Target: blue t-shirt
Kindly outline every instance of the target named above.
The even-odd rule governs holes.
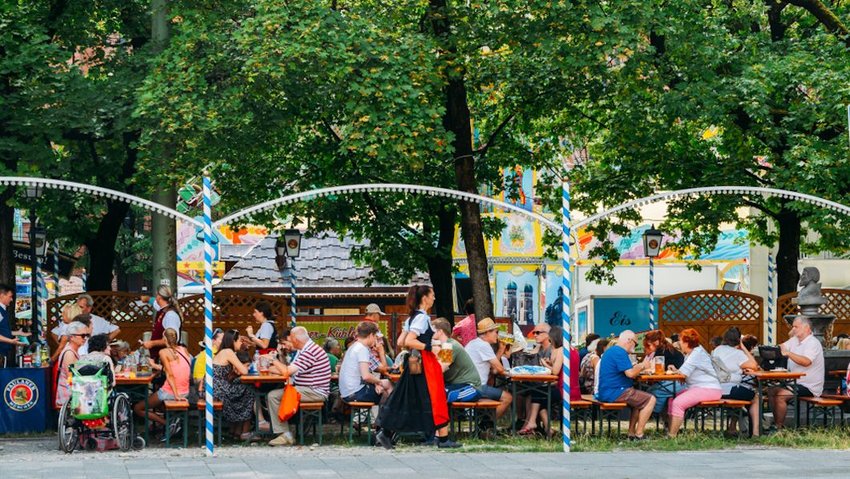
[[[615,345],[608,348],[602,355],[599,366],[599,384],[598,388],[597,399],[604,402],[615,402],[626,389],[633,387],[633,379],[629,378],[623,373],[633,367],[627,351],[618,345]]]

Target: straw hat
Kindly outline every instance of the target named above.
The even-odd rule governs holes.
[[[498,329],[498,325],[490,318],[485,318],[477,323],[477,334],[483,334],[490,331]]]

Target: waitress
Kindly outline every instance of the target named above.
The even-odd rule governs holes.
[[[4,284],[0,284],[0,367],[5,367],[7,362],[9,367],[14,367],[14,348],[11,346],[22,346],[25,344],[13,337],[9,316],[8,307],[12,302],[14,295],[14,291],[11,287]]]
[[[449,414],[441,366],[432,348],[432,338],[435,332],[431,325],[429,316],[426,311],[433,305],[435,298],[434,290],[429,286],[411,286],[408,292],[407,300],[410,316],[406,323],[405,331],[400,339],[400,343],[412,353],[405,357],[404,369],[401,378],[379,413],[378,422],[382,429],[376,437],[379,443],[387,449],[393,449],[392,438],[393,432],[422,432],[429,439],[436,433],[437,447],[442,448],[456,448],[462,446],[448,438]],[[421,374],[411,374],[409,363],[415,350],[421,357]]]
[[[275,319],[272,313],[271,305],[265,301],[259,301],[256,305],[252,316],[259,325],[259,329],[255,336],[253,326],[249,325],[246,329],[247,336],[257,348],[262,355],[277,351],[278,338],[275,326]]]
[[[159,351],[166,347],[167,343],[163,336],[165,329],[174,329],[178,334],[178,343],[180,340],[181,332],[182,314],[170,288],[164,284],[158,288],[155,301],[156,313],[152,330],[151,339],[143,342],[143,347],[149,350],[151,358],[159,358]]]

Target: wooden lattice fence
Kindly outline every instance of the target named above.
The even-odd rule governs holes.
[[[658,300],[659,314],[659,326],[668,336],[688,328],[696,329],[702,337],[707,347],[709,338],[720,336],[729,328],[735,326],[744,334],[753,334],[762,342],[762,326],[764,315],[763,299],[759,296],[746,293],[720,290],[701,290],[667,296]]]
[[[826,331],[825,338],[829,339],[838,334],[843,333],[850,334],[850,290],[826,288],[821,291],[827,302],[820,309],[821,313],[835,315],[836,319],[834,323],[831,331]],[[789,329],[784,318],[785,315],[799,314],[798,306],[791,301],[798,296],[797,291],[780,296],[777,300],[777,324],[778,339],[783,340],[788,336],[783,334]]]
[[[94,301],[92,313],[104,318],[120,327],[119,338],[129,342],[134,349],[144,332],[151,331],[155,311],[150,305],[141,302],[138,293],[106,292],[88,292]],[[278,328],[288,321],[288,302],[283,297],[236,291],[219,291],[214,293],[214,317],[215,327],[226,329],[236,329],[243,333],[247,325],[253,325],[256,331],[257,326],[252,316],[255,304],[262,300],[269,302],[277,319],[276,324]],[[204,332],[203,294],[185,297],[178,300],[183,316],[183,329],[188,335],[188,347],[193,353],[199,350],[198,342],[203,340]],[[80,296],[75,294],[47,300],[48,330],[52,330],[61,319],[61,309],[74,302]],[[53,338],[48,335],[51,348],[56,346]]]

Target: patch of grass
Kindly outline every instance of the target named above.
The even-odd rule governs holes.
[[[13,440],[42,439],[46,438],[57,437],[57,433],[55,431],[51,431],[40,432],[14,433],[9,433],[0,435],[0,441],[7,440]]]

